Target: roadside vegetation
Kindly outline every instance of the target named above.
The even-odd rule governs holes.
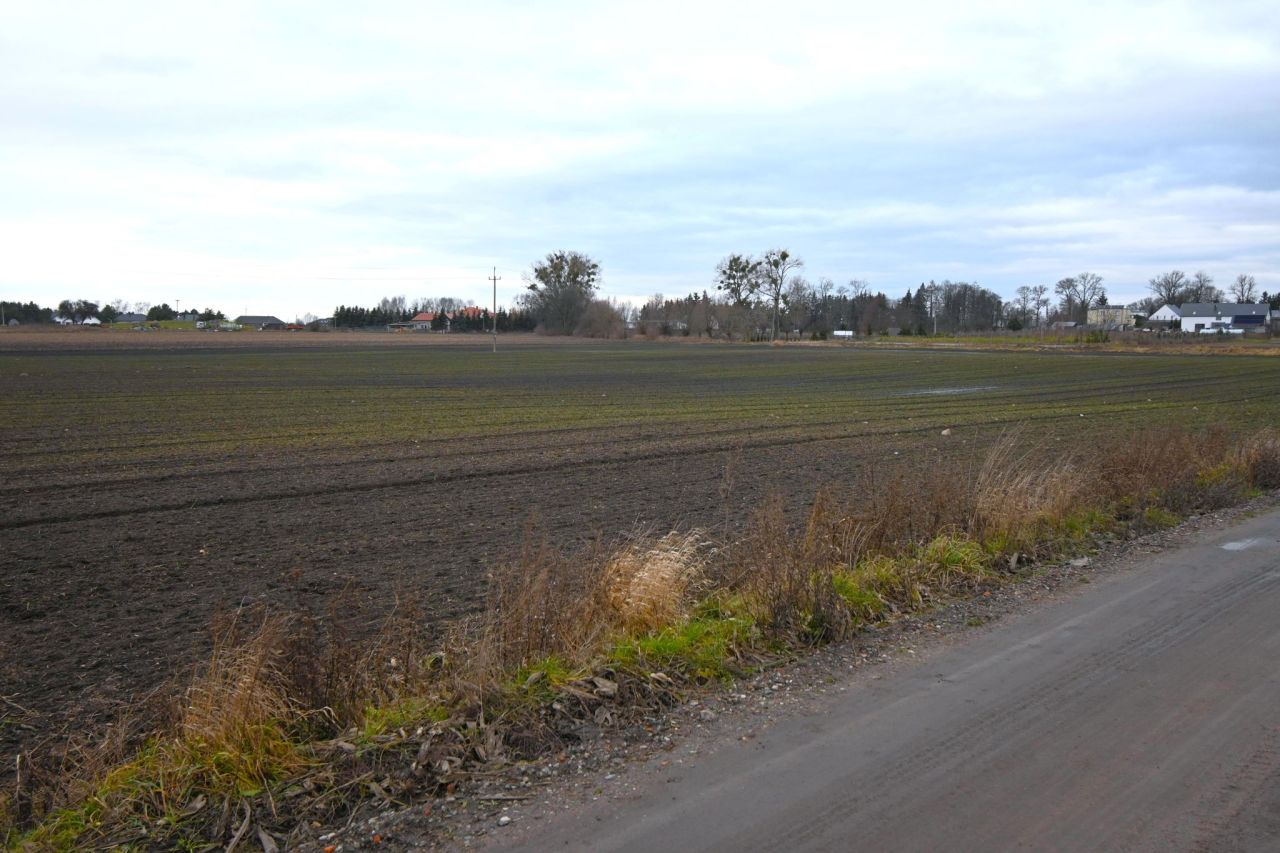
[[[638,536],[568,554],[529,529],[518,557],[493,569],[483,612],[452,626],[443,642],[433,641],[412,602],[403,601],[376,636],[358,641],[333,630],[322,619],[246,609],[219,622],[214,653],[181,687],[162,697],[162,722],[141,729],[127,721],[38,755],[20,755],[17,783],[0,795],[0,820],[10,849],[117,847],[287,846],[310,821],[330,826],[361,806],[380,806],[445,793],[478,766],[516,761],[555,749],[583,725],[618,726],[692,691],[710,688],[818,644],[843,640],[864,626],[985,590],[1035,570],[1038,564],[1087,552],[1099,537],[1131,537],[1280,486],[1280,431],[1236,433],[1164,429],[1130,435],[1091,452],[1064,451],[1009,431],[975,460],[940,463],[926,475],[870,468],[854,481],[822,490],[800,511],[776,497],[759,505],[741,534],[729,538],[704,529]]]

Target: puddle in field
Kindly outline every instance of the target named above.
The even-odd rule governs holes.
[[[1220,546],[1223,550],[1234,551],[1240,551],[1245,550],[1259,543],[1261,540],[1253,538],[1225,543]]]
[[[917,390],[903,392],[897,396],[933,396],[956,395],[972,393],[993,390],[999,387],[995,385],[987,385],[983,386],[947,387],[940,388]]]

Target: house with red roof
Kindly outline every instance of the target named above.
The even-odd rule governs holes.
[[[420,312],[412,317],[407,325],[416,331],[431,331],[439,312]],[[450,323],[450,318],[446,314],[443,319],[444,327],[443,331],[448,331]]]

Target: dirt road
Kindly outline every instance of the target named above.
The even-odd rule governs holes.
[[[1154,850],[1280,850],[1280,511],[1270,511],[1188,547],[1160,555],[1141,568],[1101,579],[1078,594],[975,635],[922,661],[835,696],[815,713],[789,719],[749,741],[728,741],[678,773],[642,773],[632,796],[569,811],[542,825],[529,823],[493,840],[532,850]]]

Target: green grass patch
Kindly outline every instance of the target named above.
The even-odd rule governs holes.
[[[832,573],[832,580],[836,593],[844,600],[855,620],[862,622],[870,622],[882,618],[887,609],[886,601],[867,582],[866,574],[858,571],[839,570]]]
[[[1118,524],[1114,514],[1098,509],[1088,507],[1066,515],[1059,519],[1055,525],[1058,542],[1079,545],[1098,533],[1114,530]]]
[[[503,692],[507,700],[515,704],[540,703],[550,702],[554,697],[556,690],[562,685],[581,678],[587,674],[587,668],[573,665],[560,655],[551,655],[519,668],[504,686]]]
[[[624,669],[673,671],[698,680],[724,680],[741,670],[733,665],[742,650],[754,645],[759,637],[754,620],[745,615],[731,616],[703,616],[695,617],[683,624],[652,633],[618,640],[605,656],[608,664]]]
[[[365,708],[360,736],[367,743],[388,732],[404,729],[411,730],[421,725],[442,722],[450,717],[449,709],[437,702],[427,699],[403,698],[382,706],[371,705]]]
[[[1173,527],[1180,523],[1180,517],[1166,509],[1158,506],[1149,506],[1142,511],[1141,518],[1141,525],[1144,530],[1158,530]]]

